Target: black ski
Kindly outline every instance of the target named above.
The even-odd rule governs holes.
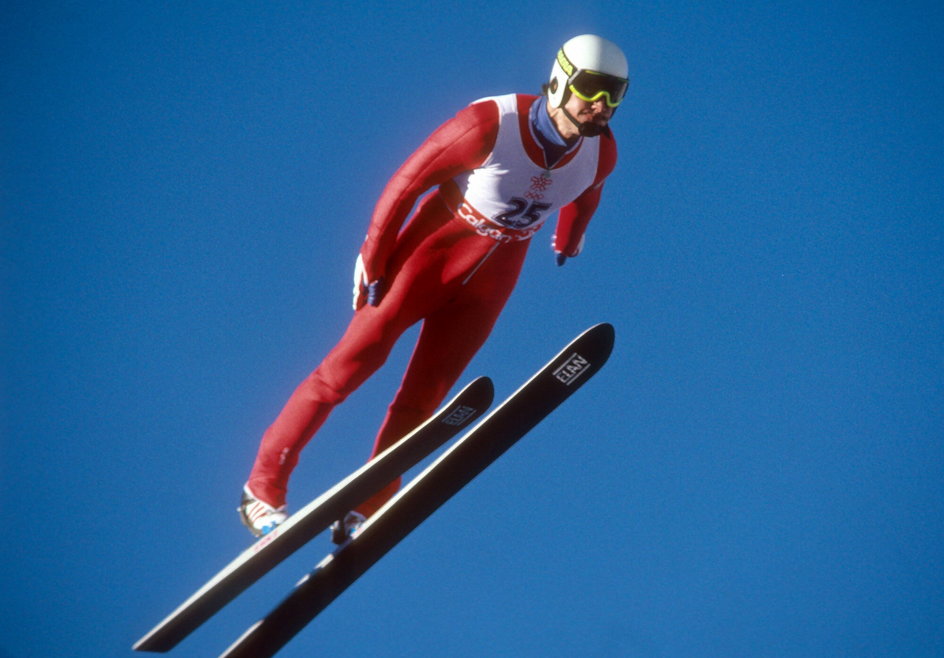
[[[491,379],[481,376],[472,382],[421,426],[290,517],[287,521],[254,543],[136,643],[133,648],[138,651],[167,652],[243,591],[350,510],[356,507],[397,477],[414,466],[466,427],[492,403],[494,391]]]
[[[488,466],[593,376],[609,357],[616,333],[610,324],[598,324],[580,335],[526,383],[453,445],[437,460],[413,480],[362,526],[356,536],[317,565],[271,613],[252,627],[222,655],[231,658],[256,658],[272,656],[374,564],[432,513]]]

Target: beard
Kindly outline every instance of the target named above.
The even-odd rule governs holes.
[[[586,137],[599,137],[604,131],[607,126],[598,124],[592,121],[588,121],[586,122],[581,122],[578,126],[578,131],[581,136]]]
[[[562,107],[563,113],[578,130],[579,135],[583,137],[597,137],[604,133],[607,129],[608,121],[601,124],[596,123],[593,119],[585,121],[580,121],[570,113],[567,109]]]

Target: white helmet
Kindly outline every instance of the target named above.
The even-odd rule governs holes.
[[[584,100],[591,101],[603,98],[609,106],[615,108],[622,100],[628,86],[628,65],[626,57],[617,45],[599,36],[588,34],[574,37],[566,42],[558,52],[546,88],[549,105],[553,109],[565,104],[572,92]]]

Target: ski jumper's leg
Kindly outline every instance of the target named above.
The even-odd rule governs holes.
[[[297,464],[300,452],[327,418],[332,409],[355,390],[384,363],[396,340],[410,326],[405,315],[389,312],[380,312],[378,308],[366,307],[355,314],[343,337],[322,362],[295,390],[274,422],[264,433],[249,480],[249,486],[255,495],[273,506],[284,505],[289,476]]]
[[[443,401],[462,373],[488,337],[515,285],[526,251],[526,242],[513,245],[503,245],[490,254],[464,285],[460,284],[451,300],[425,318],[417,343],[398,392],[390,406],[376,439],[371,458],[375,457],[430,417]],[[367,518],[383,505],[400,487],[400,477],[356,509]]]
[[[322,362],[296,389],[274,422],[264,433],[248,482],[253,493],[269,505],[279,506],[285,503],[288,481],[302,450],[325,421],[334,407],[345,399],[381,366],[404,331],[427,315],[441,300],[444,292],[439,271],[445,258],[438,233],[451,224],[451,214],[435,195],[423,202],[400,237],[388,268],[391,284],[379,307],[365,306],[355,313],[343,337]]]

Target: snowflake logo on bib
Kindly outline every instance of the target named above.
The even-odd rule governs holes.
[[[545,174],[540,175],[542,176],[531,176],[531,185],[530,189],[534,191],[542,192],[547,190],[553,182],[551,178]]]
[[[545,172],[541,176],[532,176],[530,180],[531,184],[527,192],[524,194],[525,198],[536,201],[544,198],[544,193],[552,185],[553,181]]]

